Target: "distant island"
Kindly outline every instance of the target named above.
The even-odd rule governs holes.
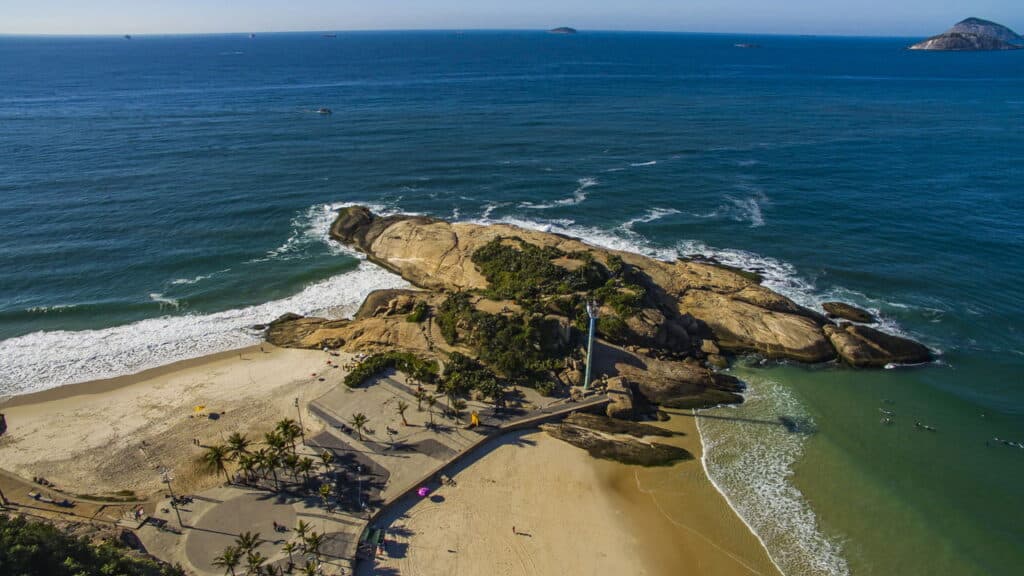
[[[1013,50],[1024,48],[1024,38],[1005,26],[983,19],[972,17],[961,21],[945,32],[908,47],[912,50],[957,51],[990,51]]]
[[[558,34],[573,34],[578,33],[576,29],[569,27],[559,27],[549,30],[549,33]]]

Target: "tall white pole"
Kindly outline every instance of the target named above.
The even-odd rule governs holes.
[[[596,327],[596,322],[598,318],[598,308],[596,302],[590,302],[586,305],[589,318],[589,326],[586,363],[584,380],[584,390],[588,389],[591,382],[592,361],[593,353],[593,344]]]

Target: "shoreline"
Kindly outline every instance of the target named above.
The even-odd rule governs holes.
[[[11,408],[61,400],[77,396],[92,396],[110,392],[149,380],[172,374],[185,369],[200,367],[204,365],[233,357],[240,354],[259,352],[261,346],[257,344],[180,360],[129,374],[68,384],[31,392],[0,397],[0,409]],[[272,346],[265,343],[265,347]]]
[[[10,398],[2,406],[12,427],[0,440],[4,468],[24,478],[38,474],[75,493],[105,493],[128,487],[145,496],[160,490],[154,466],[167,463],[176,469],[176,487],[181,490],[202,490],[217,479],[195,468],[193,461],[200,451],[187,441],[194,436],[216,441],[235,429],[253,433],[260,424],[272,425],[273,418],[294,414],[293,399],[297,394],[309,399],[341,384],[344,370],[326,370],[324,383],[309,375],[325,362],[321,351],[286,349],[265,345],[266,353],[253,346],[181,361],[130,375],[64,386]],[[522,510],[535,510],[520,522],[523,529],[536,522],[538,538],[521,537],[538,547],[533,559],[541,573],[562,573],[559,557],[575,555],[581,562],[596,556],[595,541],[602,541],[604,560],[650,576],[677,574],[681,565],[710,574],[777,574],[762,546],[694,460],[666,468],[642,468],[594,459],[579,449],[532,429],[501,436],[459,470],[451,502],[468,493],[467,510],[483,511],[488,503],[502,500],[495,491],[504,485],[508,499],[522,498]],[[701,438],[691,417],[674,414],[668,426],[685,434],[669,440],[701,455]],[[593,525],[593,540],[573,547],[560,533],[564,524]],[[218,420],[193,419],[181,412],[203,402],[227,407]],[[498,547],[480,556],[481,568],[505,554],[519,554],[496,540]],[[491,470],[501,483],[463,490]],[[471,524],[464,523],[438,531],[460,539]],[[512,438],[534,439],[526,451],[507,447]],[[448,523],[452,518],[442,502],[433,521]],[[303,416],[307,430],[317,429],[321,424],[309,413]],[[431,572],[449,560],[432,557]],[[492,524],[504,515],[480,516]],[[246,408],[248,404],[260,404],[258,411]],[[510,465],[511,452],[519,459]],[[149,450],[151,458],[137,457]],[[689,524],[699,521],[700,531]],[[539,537],[547,529],[548,539]]]

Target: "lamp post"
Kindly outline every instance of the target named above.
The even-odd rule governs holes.
[[[587,311],[589,318],[589,325],[587,349],[587,354],[584,381],[583,389],[588,390],[591,380],[592,361],[593,351],[593,344],[596,328],[596,324],[599,314],[599,309],[596,302],[592,301],[587,303]]]
[[[358,493],[357,494],[358,498],[358,502],[359,510],[362,511],[363,509],[362,483],[362,466],[357,464]]]
[[[184,528],[178,507],[176,497],[171,486],[171,482],[173,478],[172,472],[168,469],[162,468],[160,472],[161,481],[167,485],[171,498],[171,507],[174,509],[180,528]]]
[[[302,422],[301,410],[300,406],[299,397],[295,397],[294,402],[294,406],[296,407],[298,419],[300,430],[300,434],[302,441],[303,446],[305,446],[304,426]]]

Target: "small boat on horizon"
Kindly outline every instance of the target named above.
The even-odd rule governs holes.
[[[754,48],[758,48],[762,47],[758,44],[750,43],[736,43],[733,47],[740,48],[747,48],[745,49]]]
[[[326,33],[321,35],[323,36],[321,37],[328,38],[336,38],[337,36],[337,34],[333,33]]]
[[[317,113],[323,115],[330,115],[332,114],[332,110],[330,108],[322,107],[317,110]]]
[[[125,34],[127,35],[124,35],[124,39],[129,40],[133,39],[131,38],[133,37],[129,34]]]

